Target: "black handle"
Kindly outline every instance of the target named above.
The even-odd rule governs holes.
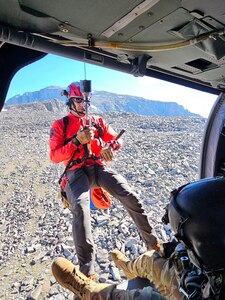
[[[125,130],[123,128],[117,136],[116,136],[115,140],[118,140],[125,132]]]

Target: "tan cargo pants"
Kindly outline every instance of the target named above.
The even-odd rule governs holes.
[[[169,259],[162,258],[155,250],[151,250],[138,257],[138,258],[128,262],[124,271],[126,274],[126,271],[133,274],[135,278],[136,277],[146,278],[155,285],[158,290],[161,293],[159,294],[153,291],[151,287],[148,287],[141,290],[133,290],[131,291],[114,289],[111,294],[111,300],[146,300],[144,299],[152,300],[161,300],[165,299],[170,300],[180,300],[184,299],[182,294],[178,291],[178,282],[177,282],[175,269],[173,265]]]

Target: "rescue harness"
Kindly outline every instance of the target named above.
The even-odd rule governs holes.
[[[61,184],[63,178],[66,173],[72,166],[77,165],[85,161],[89,158],[94,160],[98,160],[99,158],[92,154],[89,156],[87,144],[85,144],[83,145],[84,151],[84,156],[75,160],[73,160],[76,154],[79,150],[78,148],[75,150],[67,165],[66,166],[64,171],[61,176],[59,180],[59,184]],[[69,120],[68,116],[64,116],[66,117],[63,117],[63,122],[64,128],[63,126],[64,140],[64,146],[74,138],[74,136],[68,139],[66,139],[66,134],[69,122]],[[103,135],[103,130],[101,126],[98,124],[93,124],[93,126],[97,129],[98,135],[98,137],[101,143],[102,143],[101,138],[102,133]]]

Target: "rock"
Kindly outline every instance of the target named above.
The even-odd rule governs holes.
[[[106,283],[107,282],[109,277],[109,273],[102,273],[104,274],[100,274],[99,278],[99,282],[102,283]]]
[[[119,271],[116,267],[111,267],[111,271],[112,277],[114,281],[120,281],[121,279]]]
[[[42,291],[42,284],[38,284],[36,288],[29,294],[31,295],[28,295],[27,300],[38,300],[40,295]]]

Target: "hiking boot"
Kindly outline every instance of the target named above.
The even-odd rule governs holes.
[[[78,267],[74,265],[69,261],[65,258],[59,257],[53,262],[52,267],[52,272],[57,282],[62,286],[72,292],[81,299],[88,300],[92,299],[93,296],[95,300],[105,300],[110,299],[111,292],[115,287],[117,285],[105,284],[99,284],[90,279],[78,270]]]
[[[117,268],[123,270],[124,274],[126,275],[127,279],[132,279],[138,277],[132,273],[129,267],[129,264],[128,264],[130,261],[124,254],[117,249],[116,249],[112,251],[111,255],[112,259],[115,264]]]
[[[162,242],[157,238],[155,232],[153,235],[152,233],[149,237],[149,241],[146,243],[147,251],[149,251],[154,250],[160,253],[161,253],[162,250],[161,247]]]
[[[147,245],[147,251],[155,250],[156,251],[161,255],[159,256],[163,256],[163,244],[159,242],[157,244],[153,245]]]

